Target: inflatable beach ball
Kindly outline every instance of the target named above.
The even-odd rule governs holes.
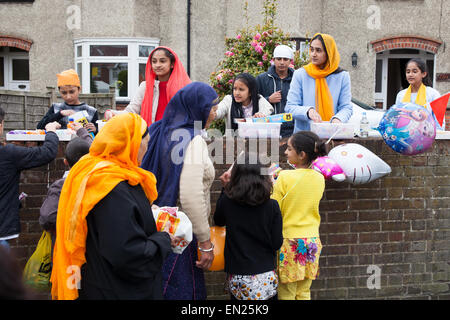
[[[344,172],[346,177],[346,181],[352,184],[361,184],[368,183],[390,173],[391,169],[389,165],[368,149],[358,144],[352,143],[340,145],[334,148],[329,152],[328,157],[332,159],[341,167]]]
[[[422,153],[429,149],[432,145],[436,135],[436,125],[433,117],[431,113],[423,107],[412,103],[405,104],[397,104],[391,107],[385,114],[381,120],[378,129],[387,145],[395,151],[404,155],[414,155]]]

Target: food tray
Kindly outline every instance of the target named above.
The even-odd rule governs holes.
[[[45,141],[45,130],[12,130],[6,134],[6,141]],[[60,141],[71,141],[73,131],[65,129],[60,129],[55,131]]]

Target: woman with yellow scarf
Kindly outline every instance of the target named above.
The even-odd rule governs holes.
[[[436,117],[429,105],[430,102],[440,97],[441,96],[438,91],[431,87],[431,82],[426,64],[422,59],[414,58],[407,62],[405,71],[406,75],[406,79],[410,85],[405,89],[400,91],[397,95],[396,100],[396,104],[403,103],[409,103],[411,102],[424,107],[433,115],[436,125],[436,129],[443,130],[436,118]]]
[[[57,214],[56,241],[53,258],[52,283],[52,298],[61,300],[86,299],[162,299],[162,286],[161,270],[164,259],[171,251],[171,236],[165,232],[157,232],[151,209],[151,203],[157,198],[156,179],[152,173],[139,167],[147,148],[149,137],[146,123],[138,114],[126,113],[111,119],[98,134],[91,145],[89,154],[82,157],[71,169],[62,189]]]
[[[331,35],[318,33],[311,39],[309,52],[311,62],[302,68],[295,71],[291,83],[290,89],[287,97],[286,112],[292,113],[295,123],[294,133],[303,130],[310,130],[310,121],[319,122],[347,122],[350,118],[353,111],[351,103],[351,87],[349,73],[339,68],[340,56],[335,41]]]

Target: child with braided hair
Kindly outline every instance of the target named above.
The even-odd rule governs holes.
[[[288,163],[297,169],[281,171],[274,185],[272,198],[278,201],[281,210],[283,221],[283,244],[279,250],[278,263],[279,282],[278,295],[279,300],[310,300],[310,286],[318,274],[318,262],[322,247],[319,236],[320,217],[319,212],[319,204],[324,192],[325,184],[323,175],[311,168],[311,164],[317,157],[326,155],[326,146],[317,135],[309,131],[299,131],[289,138],[285,153],[288,159]]]

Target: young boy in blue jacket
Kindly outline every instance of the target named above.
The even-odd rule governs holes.
[[[290,88],[290,84],[295,70],[289,67],[294,57],[292,49],[285,45],[279,45],[274,50],[273,55],[274,65],[271,66],[267,72],[261,74],[256,78],[258,85],[258,93],[262,95],[265,99],[271,103],[274,108],[274,114],[286,113],[285,108],[287,100],[287,96]],[[280,134],[283,137],[290,137],[293,133],[294,125],[294,121],[286,122],[281,125]]]

